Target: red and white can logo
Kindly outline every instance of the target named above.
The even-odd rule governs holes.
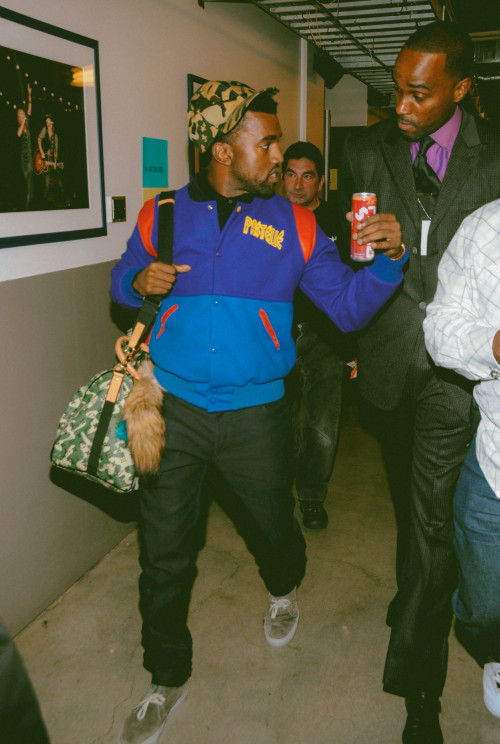
[[[369,261],[374,258],[375,253],[370,243],[360,245],[352,238],[353,234],[357,233],[359,224],[368,217],[376,213],[376,208],[377,198],[375,193],[363,192],[353,194],[352,201],[351,245],[350,252],[351,259],[355,261]]]

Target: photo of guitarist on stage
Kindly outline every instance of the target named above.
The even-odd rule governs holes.
[[[84,86],[82,68],[9,48],[0,46],[0,213],[15,212],[37,212],[55,210],[87,209],[89,205],[89,192]]]

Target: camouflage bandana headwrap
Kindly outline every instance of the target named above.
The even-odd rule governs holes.
[[[275,88],[269,88],[259,91],[237,81],[209,81],[200,86],[193,95],[190,102],[187,115],[187,120],[190,139],[202,153],[207,151],[216,138],[229,132],[236,126],[243,117],[252,101],[263,92],[274,96],[279,90]]]

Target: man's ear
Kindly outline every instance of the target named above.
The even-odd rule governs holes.
[[[466,95],[470,89],[472,83],[471,78],[467,77],[457,83],[454,89],[454,102],[459,103]]]
[[[233,151],[231,147],[232,146],[225,142],[217,142],[212,145],[212,158],[221,164],[226,166],[230,166],[232,162],[233,156]]]
[[[323,188],[325,178],[324,174],[320,179],[319,181],[318,190],[318,195],[319,195]]]

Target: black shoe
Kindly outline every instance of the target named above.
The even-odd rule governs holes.
[[[309,500],[300,502],[300,509],[303,515],[303,526],[310,529],[323,529],[327,527],[328,523],[328,516],[326,510],[325,510],[321,501],[313,500]]]
[[[406,698],[405,703],[408,715],[405,727],[402,736],[402,740],[403,744],[443,744],[443,737],[439,723],[439,715],[441,708],[439,699],[424,692],[420,692],[410,697]]]

